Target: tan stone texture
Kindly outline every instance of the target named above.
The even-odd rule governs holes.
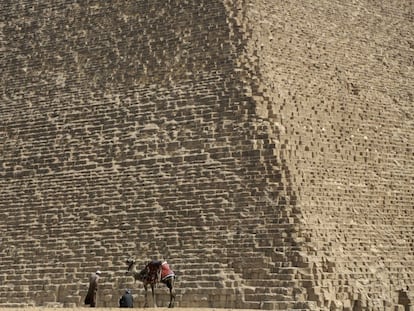
[[[83,307],[89,274],[99,268],[103,272],[98,293],[98,306],[115,308],[124,287],[132,288],[138,306],[143,305],[143,287],[126,274],[126,259],[133,257],[141,263],[154,258],[166,259],[177,274],[177,307],[265,309],[350,310],[410,310],[414,297],[414,155],[413,95],[414,83],[414,4],[409,0],[300,1],[240,0],[62,1],[0,1],[0,12],[0,307]],[[167,306],[169,296],[165,285],[156,289],[160,306]]]

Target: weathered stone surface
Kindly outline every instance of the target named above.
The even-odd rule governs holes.
[[[165,0],[145,1],[2,1],[0,11],[0,149],[0,306],[82,306],[89,274],[98,268],[103,271],[98,306],[115,307],[124,287],[132,287],[138,304],[143,303],[142,288],[124,273],[129,255],[143,263],[150,258],[166,258],[177,273],[177,305],[184,307],[216,307],[258,309],[407,310],[414,300],[413,109],[413,7],[411,1],[306,2],[302,1]],[[157,289],[161,306],[168,304],[168,291],[163,286]]]

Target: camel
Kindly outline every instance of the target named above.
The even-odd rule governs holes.
[[[138,271],[136,268],[136,261],[133,259],[128,259],[126,262],[128,266],[126,274],[132,274],[134,278],[134,283],[138,280],[142,282],[145,290],[145,302],[144,307],[148,307],[148,295],[147,286],[150,285],[151,287],[153,301],[154,307],[157,307],[155,295],[155,289],[156,285],[160,282],[165,284],[169,288],[170,296],[169,308],[173,308],[175,300],[175,290],[174,288],[175,276],[174,272],[170,269],[168,264],[166,261],[162,262],[162,261],[155,260],[148,262],[142,270]]]

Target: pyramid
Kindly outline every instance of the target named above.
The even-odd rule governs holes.
[[[409,310],[414,298],[413,85],[414,11],[411,1],[292,1],[247,0],[57,1],[3,1],[0,10],[1,87],[0,108],[0,211],[0,307],[51,306],[82,307],[91,272],[102,270],[97,306],[116,307],[124,288],[132,288],[137,306],[144,302],[144,288],[126,273],[126,259],[133,258],[143,265],[150,259],[167,260],[176,274],[176,306],[184,307],[236,308],[278,310]],[[158,306],[167,306],[169,298],[166,286],[156,288]]]

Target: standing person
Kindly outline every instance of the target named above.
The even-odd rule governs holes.
[[[100,278],[101,273],[98,269],[95,273],[91,274],[90,278],[89,279],[89,285],[88,292],[85,298],[85,305],[90,305],[90,307],[96,307],[97,299],[98,282]]]
[[[130,289],[126,289],[124,295],[120,298],[119,303],[120,308],[133,308],[133,296],[131,295],[131,291]]]

